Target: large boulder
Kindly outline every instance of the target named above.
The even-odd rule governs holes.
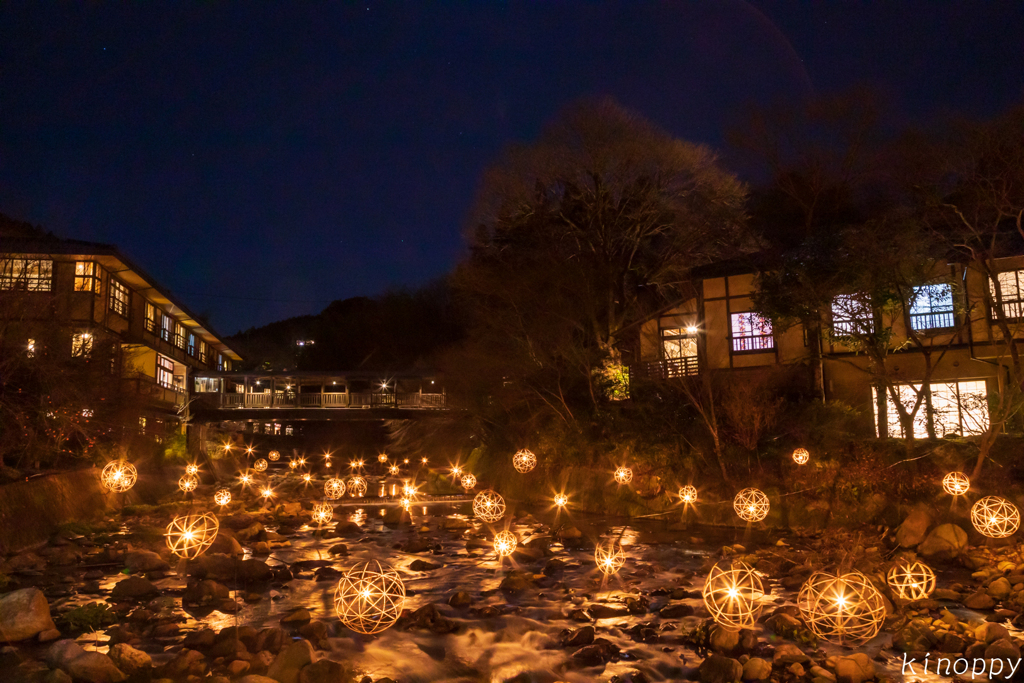
[[[50,667],[63,670],[75,681],[83,681],[87,683],[119,683],[127,678],[125,674],[119,670],[109,656],[93,651],[84,651],[74,640],[60,640],[53,644],[47,652],[46,661]]]
[[[152,661],[150,655],[140,650],[136,649],[125,643],[119,643],[110,647],[109,652],[109,656],[114,665],[123,673],[129,677],[152,668]]]
[[[933,521],[930,513],[924,509],[916,509],[910,513],[897,530],[896,535],[897,542],[900,546],[910,548],[917,546],[926,538],[928,529]]]
[[[293,642],[281,650],[267,671],[267,676],[279,683],[298,683],[300,670],[304,667],[316,661],[316,655],[311,644],[303,639]]]
[[[770,677],[772,670],[772,664],[764,659],[757,657],[752,657],[743,664],[742,675],[742,680],[746,682],[765,680]]]
[[[224,554],[233,557],[241,557],[244,553],[243,549],[239,542],[228,532],[220,530],[207,552]]]
[[[966,550],[968,541],[967,533],[957,525],[951,524],[942,524],[933,529],[918,547],[917,552],[924,557],[940,559],[953,559],[959,556]]]
[[[151,582],[139,576],[130,576],[116,583],[111,592],[111,599],[115,601],[128,601],[141,599],[155,596],[159,594],[159,589]]]
[[[48,603],[43,593],[38,589],[33,587],[13,591],[0,597],[0,641],[16,642],[34,637],[41,633],[54,630],[55,626],[51,617]]]
[[[144,573],[152,571],[167,571],[170,567],[168,562],[155,552],[147,550],[136,550],[127,554],[125,561],[125,566],[133,573]]]
[[[875,667],[869,656],[864,653],[856,653],[852,655],[836,657],[834,663],[834,667],[837,683],[864,683],[875,678]]]
[[[737,660],[717,654],[712,654],[702,662],[697,672],[700,683],[733,683],[740,680],[743,674],[743,665]]]

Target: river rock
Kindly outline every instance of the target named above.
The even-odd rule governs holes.
[[[787,665],[793,663],[803,663],[809,661],[809,657],[796,645],[789,643],[783,643],[775,647],[773,658],[773,663]]]
[[[111,593],[111,599],[115,601],[125,601],[138,600],[154,596],[159,594],[159,589],[151,582],[139,576],[130,576],[115,584]]]
[[[864,653],[857,653],[847,656],[839,656],[829,660],[836,675],[837,683],[864,683],[875,678],[875,667],[869,656]]]
[[[1012,591],[1012,586],[1006,577],[999,577],[991,582],[987,588],[986,593],[997,600],[1004,600],[1008,598]]]
[[[741,677],[743,681],[749,682],[769,679],[772,671],[772,664],[760,657],[752,657],[743,664]]]
[[[506,576],[499,585],[499,589],[506,593],[514,594],[519,593],[527,589],[532,583],[532,575],[526,572],[511,570]]]
[[[940,559],[953,559],[959,556],[966,550],[968,541],[967,533],[957,525],[951,524],[942,524],[933,529],[918,547],[917,552],[924,557]]]
[[[910,548],[915,547],[925,540],[928,529],[932,522],[932,516],[926,509],[917,509],[910,513],[897,530],[896,535],[896,540],[899,545],[903,547]]]
[[[420,571],[418,572],[438,570],[443,565],[431,563],[421,559],[416,559],[409,566],[410,571]]]
[[[244,553],[243,549],[239,542],[227,532],[222,529],[206,552],[221,553],[233,557],[241,557]]]
[[[262,675],[250,674],[238,679],[237,683],[280,683],[276,680]]]
[[[131,573],[144,573],[152,571],[167,571],[170,567],[168,562],[155,552],[146,550],[134,550],[126,555],[125,560],[125,566]]]
[[[730,654],[736,650],[740,642],[740,635],[739,631],[731,630],[716,624],[712,627],[709,640],[712,651],[719,654]]]
[[[467,592],[459,591],[454,593],[449,597],[448,602],[449,606],[459,609],[469,607],[473,601],[471,597]]]
[[[279,653],[267,671],[267,676],[279,683],[298,683],[300,670],[304,667],[316,661],[316,655],[311,644],[304,640],[298,640],[290,644]]]
[[[119,683],[128,677],[119,670],[108,656],[94,651],[86,651],[68,662],[63,668],[75,681],[84,681],[90,683]]]
[[[251,559],[240,562],[238,565],[238,579],[244,583],[269,583],[274,577],[274,571],[264,561]]]
[[[743,667],[738,660],[716,654],[712,654],[702,662],[697,672],[700,683],[732,683],[740,680],[743,674]]]
[[[967,597],[964,601],[965,606],[971,609],[980,610],[987,610],[993,608],[996,603],[995,599],[991,596],[984,592],[979,591]]]
[[[296,608],[282,617],[279,622],[287,626],[294,626],[307,623],[311,620],[311,614],[307,609],[299,607],[301,608]]]
[[[584,666],[597,666],[608,662],[618,657],[619,653],[619,648],[608,640],[599,637],[593,643],[576,650],[572,655],[572,659],[577,663]]]
[[[1016,645],[1007,638],[1000,638],[987,646],[984,653],[985,658],[990,659],[1007,659],[1017,661],[1021,659],[1021,651]]]
[[[152,667],[152,661],[150,655],[140,650],[136,649],[125,643],[119,643],[110,647],[108,655],[113,663],[121,672],[130,677],[138,673],[148,670]]]
[[[298,683],[340,683],[350,679],[350,673],[341,663],[325,659],[321,660],[308,665],[300,670]]]
[[[594,627],[588,625],[575,630],[569,629],[562,631],[559,638],[560,642],[563,647],[579,649],[579,648],[594,643],[596,633]]]
[[[212,580],[207,579],[187,587],[182,596],[183,605],[208,605],[216,602],[220,602],[230,598],[230,590],[225,586]]]
[[[623,606],[611,605],[597,603],[589,606],[587,609],[590,615],[595,619],[621,618],[629,616],[629,610]]]
[[[466,519],[462,517],[445,517],[440,524],[440,528],[444,530],[462,530],[471,528],[471,523]]]
[[[45,596],[39,589],[33,587],[16,590],[0,596],[0,639],[12,642],[24,640],[55,629],[55,625],[51,617],[48,603]]]
[[[976,628],[974,634],[977,641],[987,644],[990,644],[1001,639],[1008,639],[1010,635],[1009,631],[1005,627],[1000,624],[992,622],[985,622]]]

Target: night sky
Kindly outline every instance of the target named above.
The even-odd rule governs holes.
[[[448,271],[461,254],[464,222],[481,171],[509,141],[529,141],[562,106],[584,95],[610,95],[681,137],[718,146],[746,103],[799,98],[867,83],[888,98],[896,124],[924,120],[950,110],[988,117],[1024,96],[1024,2],[762,3],[710,2],[610,3],[172,3],[3,3],[0,7],[0,212],[41,225],[61,236],[115,243],[224,333],[323,308],[330,300],[423,283]]]

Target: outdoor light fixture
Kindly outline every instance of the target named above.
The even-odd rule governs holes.
[[[266,499],[269,499],[273,494],[272,490],[269,486],[264,488],[261,492],[262,497]]]
[[[372,561],[356,565],[345,573],[339,582],[335,592],[335,609],[341,622],[351,630],[367,635],[378,633],[390,628],[399,619],[405,599],[405,586],[400,576],[394,568],[376,561]]]
[[[611,539],[597,544],[595,548],[595,559],[598,569],[606,575],[615,574],[621,569],[625,562],[626,556],[620,543],[615,539]]]
[[[104,468],[101,473],[101,484],[109,491],[116,493],[123,493],[131,489],[137,480],[138,476],[137,470],[132,464],[125,461],[111,461]]]
[[[340,498],[345,494],[346,486],[342,480],[338,478],[330,478],[325,482],[324,489],[325,498],[326,497],[331,500]]]
[[[229,504],[231,500],[231,492],[227,489],[220,489],[215,493],[214,498],[214,502],[219,505],[222,506]]]
[[[244,485],[248,485],[252,482],[252,478],[248,473],[243,473],[240,477],[240,482]]]
[[[942,486],[946,493],[954,496],[958,496],[966,494],[970,487],[970,481],[967,475],[961,472],[954,471],[946,474],[942,481]]]
[[[388,458],[388,456],[386,453],[382,453],[378,455],[378,461],[382,463],[387,462]]]
[[[312,478],[311,474],[307,473],[303,475],[303,479],[305,483],[310,483]]]
[[[763,607],[764,589],[759,577],[751,567],[743,563],[737,563],[724,570],[719,564],[713,566],[706,580],[702,594],[704,603],[715,622],[730,630],[753,628]]]
[[[1005,538],[1015,534],[1020,524],[1020,513],[1016,506],[1006,499],[996,496],[988,496],[977,501],[971,509],[971,520],[976,530],[983,535],[990,538]]]
[[[885,618],[885,601],[882,595],[865,575],[855,570],[846,574],[834,575],[826,573],[813,573],[802,587],[797,599],[797,605],[805,621],[815,635],[832,643],[842,645],[863,643],[877,635]]]
[[[255,461],[252,468],[258,472],[262,472],[267,470],[268,466],[267,460],[261,458]]]
[[[198,474],[198,466],[193,463],[186,466],[186,474],[194,476]]]
[[[528,449],[520,449],[513,457],[513,464],[516,470],[522,473],[528,473],[536,467],[537,463],[537,456]]]
[[[510,556],[515,550],[518,544],[516,536],[510,530],[501,530],[495,536],[493,546],[495,551],[500,558]]]
[[[391,465],[388,470],[389,474],[393,476],[398,474],[400,473],[400,469],[398,465]]]
[[[472,473],[468,473],[461,477],[461,484],[464,489],[469,490],[475,487],[477,483],[476,477]]]
[[[621,466],[614,471],[614,480],[620,485],[630,483],[633,477],[633,472],[629,467]]]
[[[568,497],[563,494],[557,494],[554,498],[554,504],[558,507],[565,507],[568,502]]]
[[[807,449],[803,448],[798,448],[792,453],[792,458],[795,463],[799,465],[805,465],[809,460],[809,453]]]
[[[312,511],[312,520],[319,525],[327,524],[332,520],[334,511],[333,507],[329,503],[323,502],[318,502],[314,504]]]
[[[904,559],[894,564],[887,574],[887,582],[899,598],[908,602],[926,599],[934,591],[936,584],[936,577],[934,571],[927,565],[919,561],[912,561]]]
[[[451,469],[451,474],[453,477],[457,477],[461,475],[462,474],[462,470],[460,466],[456,465],[454,465]]]
[[[770,508],[770,503],[767,495],[755,488],[747,488],[740,491],[735,497],[733,503],[734,510],[741,519],[748,522],[759,522],[766,518]]]
[[[279,460],[280,456],[280,452],[276,450],[272,450],[268,455],[269,460],[271,461],[275,461]]]
[[[193,475],[185,474],[180,478],[178,483],[180,490],[186,493],[191,493],[198,487],[198,478]]]
[[[427,464],[428,462],[428,458],[425,457],[421,459],[421,463],[423,464]]]
[[[176,517],[168,526],[164,535],[168,547],[174,555],[186,559],[194,559],[199,556],[211,546],[219,532],[219,523],[216,516],[211,513],[192,514]]]
[[[349,480],[346,487],[349,493],[353,497],[362,497],[365,495],[367,488],[366,480],[357,476]]]
[[[488,489],[480,492],[475,497],[473,501],[473,509],[475,516],[485,522],[491,523],[499,521],[504,515],[506,507],[504,500],[497,492]]]
[[[688,484],[680,488],[679,493],[680,500],[685,504],[694,504],[698,498],[698,490],[693,486]]]

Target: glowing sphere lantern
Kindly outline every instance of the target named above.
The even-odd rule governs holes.
[[[745,521],[750,522],[759,522],[767,517],[770,507],[769,498],[761,491],[755,488],[747,488],[742,490],[735,496],[733,504],[736,514]]]
[[[335,592],[335,609],[342,623],[351,630],[368,635],[381,632],[391,627],[399,619],[405,599],[405,589],[403,581],[395,569],[389,565],[383,565],[375,560],[360,564],[345,572],[340,580]]]
[[[792,458],[794,462],[798,465],[802,465],[806,464],[809,460],[809,453],[807,449],[803,448],[797,448],[792,454]]]
[[[628,484],[633,479],[633,472],[629,467],[621,466],[614,471],[614,480],[619,484]]]
[[[298,460],[293,459],[289,461],[289,468],[293,470],[298,468],[299,464]]]
[[[679,495],[681,502],[685,504],[694,504],[698,498],[698,490],[693,486],[688,484],[680,488]]]
[[[599,570],[606,575],[616,573],[621,569],[625,562],[626,556],[621,544],[615,539],[611,539],[597,544],[595,548],[595,561]]]
[[[568,503],[568,497],[564,494],[558,494],[554,497],[554,501],[555,506],[560,507],[565,507]]]
[[[281,456],[278,450],[272,450],[268,455],[269,460],[271,461],[275,461],[279,460]]]
[[[469,490],[475,487],[477,483],[476,477],[470,473],[466,473],[461,479],[461,484],[464,489]]]
[[[527,449],[520,449],[513,457],[513,464],[516,470],[521,473],[527,473],[533,470],[537,464],[537,458],[534,453]]]
[[[187,559],[195,559],[208,549],[213,543],[219,530],[219,523],[217,517],[211,513],[192,514],[176,517],[168,526],[165,533],[166,543],[171,552],[179,557]]]
[[[230,490],[226,489],[219,489],[214,495],[214,502],[219,505],[222,506],[229,504],[231,500],[231,494]]]
[[[877,635],[885,618],[885,602],[882,595],[864,574],[854,571],[838,575],[819,573],[811,575],[798,594],[797,605],[806,623],[815,635],[827,641],[841,645],[864,643]]]
[[[318,502],[313,505],[312,514],[312,520],[319,525],[327,524],[332,520],[334,512],[333,506],[325,502]]]
[[[506,506],[504,500],[497,492],[488,489],[480,492],[475,497],[473,501],[473,509],[475,516],[485,522],[490,523],[499,521],[504,515]]]
[[[381,463],[386,463],[388,459],[388,455],[384,453],[382,453],[378,455],[378,461]]]
[[[198,474],[199,469],[197,465],[193,463],[186,465],[186,474],[194,476]]]
[[[892,566],[887,574],[887,582],[896,596],[902,600],[910,602],[926,599],[933,591],[936,585],[936,577],[934,571],[927,565],[919,561],[901,560]]]
[[[132,464],[125,461],[111,461],[104,468],[101,473],[101,483],[104,488],[111,492],[118,493],[123,493],[131,489],[137,480],[138,476],[137,470]]]
[[[945,492],[954,496],[960,496],[966,494],[970,487],[970,481],[967,475],[961,472],[954,471],[946,474],[942,481],[942,485]]]
[[[198,485],[198,479],[195,475],[184,474],[179,480],[178,484],[181,491],[188,493],[195,491]]]
[[[493,546],[499,558],[510,556],[515,550],[518,544],[516,536],[510,530],[501,530],[495,536]]]
[[[346,486],[343,480],[336,478],[330,478],[325,482],[324,489],[324,494],[326,498],[333,500],[341,498],[346,493]]]
[[[255,461],[253,465],[253,469],[258,472],[263,472],[267,470],[268,466],[267,460],[260,458]]]
[[[1020,524],[1020,513],[1016,506],[1006,499],[996,496],[988,496],[977,501],[971,509],[971,519],[974,526],[979,533],[990,538],[1003,538],[1013,535],[1017,530]]]
[[[764,588],[760,578],[751,567],[743,563],[737,563],[724,570],[718,563],[711,570],[706,580],[702,593],[704,603],[715,622],[730,630],[753,628],[763,608]]]
[[[273,490],[268,486],[261,490],[261,495],[264,499],[269,500],[273,495]]]
[[[398,465],[394,464],[395,465],[391,465],[388,469],[389,474],[393,476],[397,476],[400,472],[400,469]]]
[[[349,493],[353,497],[362,497],[365,495],[367,488],[367,483],[364,478],[357,476],[350,479],[347,483],[346,487]]]

